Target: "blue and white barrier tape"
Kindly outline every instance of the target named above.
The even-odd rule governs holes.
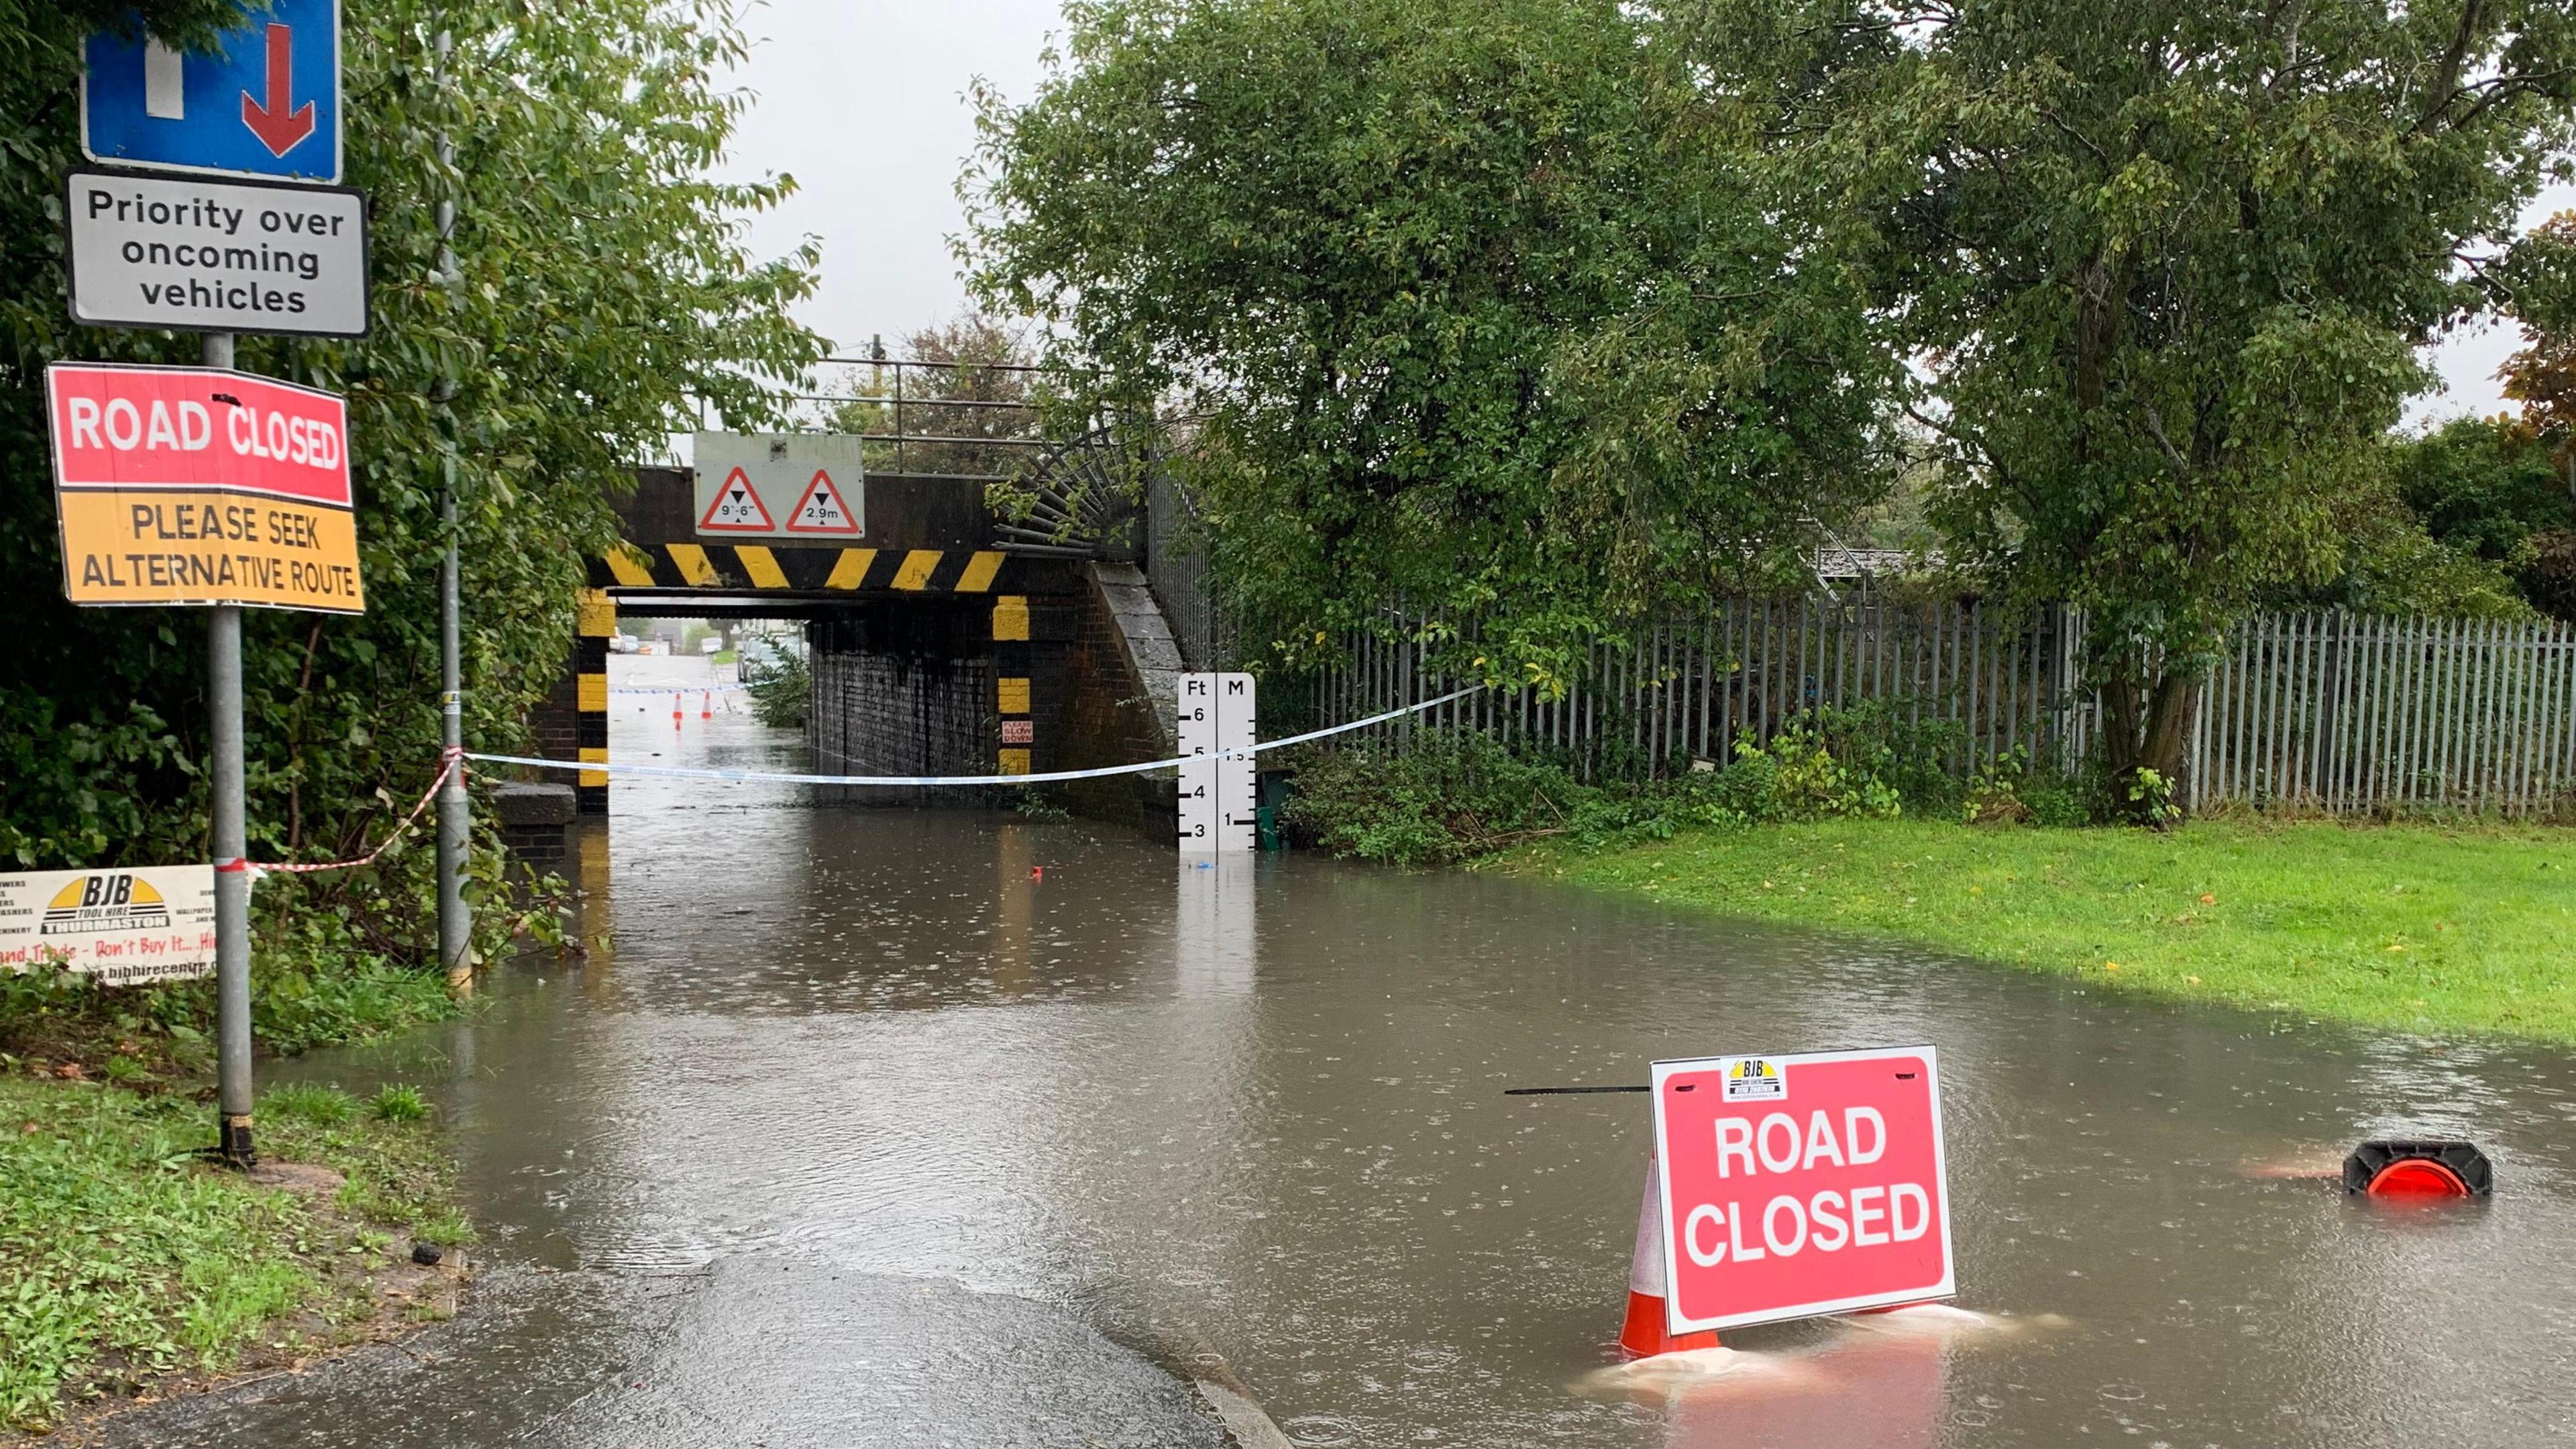
[[[1239,749],[1091,769],[1012,775],[938,776],[847,776],[647,765],[598,761],[583,762],[467,752],[465,758],[475,761],[571,772],[590,772],[660,778],[707,779],[733,782],[896,787],[1019,786],[1136,774],[1176,767],[1195,759],[1242,758],[1395,720],[1481,691],[1485,686],[1474,685],[1425,701],[1357,720]]]

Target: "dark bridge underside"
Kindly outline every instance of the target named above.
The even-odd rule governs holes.
[[[1173,747],[1098,574],[1104,568],[1088,545],[1038,542],[999,531],[978,479],[869,474],[860,494],[864,534],[848,539],[706,537],[697,532],[691,471],[640,468],[636,493],[620,506],[625,541],[593,564],[571,671],[555,709],[580,760],[607,760],[607,652],[619,616],[799,620],[806,625],[813,696],[806,729],[815,768],[830,774],[1004,776],[1164,757]],[[1170,821],[1170,782],[1132,777],[1066,788],[1078,808],[1114,819]],[[606,773],[579,776],[580,808],[606,809]],[[872,790],[865,799],[888,804],[901,796]],[[922,799],[980,799],[941,790]],[[1145,593],[1140,575],[1120,595]]]

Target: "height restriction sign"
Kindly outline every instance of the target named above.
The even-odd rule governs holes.
[[[46,374],[67,599],[83,605],[236,604],[348,613],[363,612],[344,406],[339,396],[247,374],[215,369],[57,363]]]
[[[1652,1066],[1660,1225],[1668,1277],[1667,1324],[1673,1334],[1944,1299],[1955,1293],[1935,1048],[1914,1047],[1657,1062]]]

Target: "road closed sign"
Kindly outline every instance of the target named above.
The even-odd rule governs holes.
[[[48,403],[67,596],[76,605],[236,604],[347,613],[363,612],[344,401],[335,395],[241,373],[211,369],[60,363],[47,368]]]
[[[1935,1048],[1917,1046],[1772,1056],[1740,1056],[1654,1063],[1652,1085],[1658,1158],[1659,1221],[1667,1268],[1666,1315],[1675,1334],[1942,1299],[1955,1293]]]

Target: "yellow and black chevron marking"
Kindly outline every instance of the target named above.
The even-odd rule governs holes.
[[[1004,595],[996,598],[993,614],[994,663],[997,682],[997,712],[1000,718],[996,774],[1023,775],[1032,772],[1033,726],[1031,702],[1031,676],[1030,615],[1026,596]]]
[[[616,634],[617,609],[613,597],[604,589],[582,590],[577,607],[577,632],[574,664],[577,684],[575,741],[579,761],[605,763],[608,758],[608,688],[606,672],[609,640]],[[603,771],[582,771],[576,777],[576,806],[581,813],[605,814],[608,803],[608,775]]]
[[[677,589],[942,592],[988,594],[1009,584],[1016,560],[996,551],[781,548],[753,545],[671,543],[646,546],[624,543],[593,568],[593,583],[606,587]]]

